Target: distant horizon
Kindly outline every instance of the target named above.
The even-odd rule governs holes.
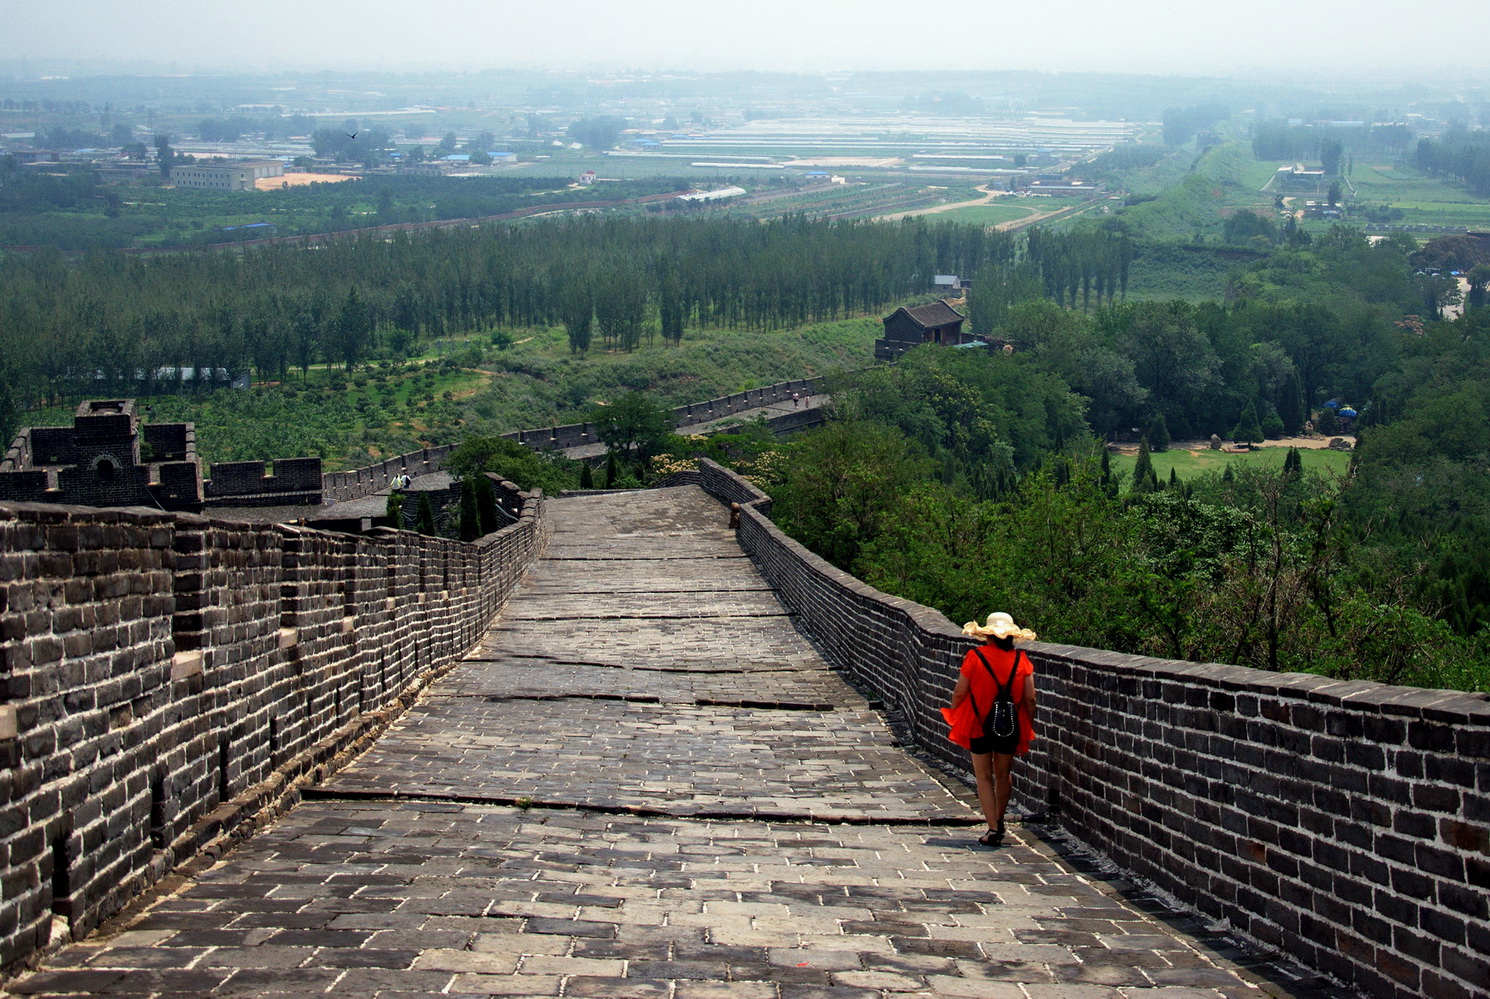
[[[527,74],[589,79],[594,82],[629,79],[708,78],[738,75],[814,79],[853,75],[890,77],[911,74],[913,70],[885,68],[809,69],[642,67],[617,65],[570,66],[502,65],[386,65],[186,67],[177,62],[138,59],[38,57],[0,58],[0,82],[32,83],[52,81],[119,78],[152,79],[290,78],[315,75],[402,78]],[[931,82],[947,76],[1046,76],[1054,78],[1105,77],[1175,81],[1200,81],[1315,85],[1328,84],[1344,87],[1370,86],[1457,85],[1469,88],[1465,96],[1490,100],[1490,67],[1472,72],[1444,68],[1394,75],[1366,71],[1357,75],[1304,69],[1285,71],[1260,67],[1242,68],[1227,72],[1168,72],[1087,68],[1047,69],[1017,68],[950,68],[916,73]]]
[[[1381,0],[1325,0],[1311,8],[1301,28],[1298,7],[1283,0],[1251,0],[1244,13],[1216,4],[1134,0],[1121,8],[1091,0],[1074,0],[1046,13],[1004,0],[951,0],[930,10],[887,0],[818,0],[802,9],[787,0],[762,0],[730,14],[711,14],[677,0],[614,0],[604,7],[537,10],[515,0],[427,0],[416,9],[394,0],[262,0],[245,13],[181,0],[158,0],[145,10],[105,0],[12,0],[0,49],[0,73],[31,78],[102,63],[133,74],[242,75],[319,72],[417,73],[510,71],[579,73],[710,74],[751,70],[812,76],[865,71],[1089,73],[1169,78],[1253,79],[1274,76],[1380,82],[1486,78],[1490,63],[1472,26],[1483,11],[1478,5],[1453,0],[1406,24],[1400,6]],[[1421,28],[1422,42],[1403,45],[1404,27]]]

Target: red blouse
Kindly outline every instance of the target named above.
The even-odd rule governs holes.
[[[983,734],[983,717],[991,708],[997,693],[997,685],[976,654],[981,652],[1000,681],[1005,680],[1014,671],[1010,694],[1015,704],[1020,728],[1020,739],[1015,751],[1016,755],[1025,755],[1035,735],[1029,713],[1023,702],[1024,678],[1033,675],[1033,666],[1027,655],[1019,650],[1006,651],[991,643],[966,652],[961,666],[961,675],[968,677],[970,694],[956,709],[942,708],[942,713],[951,726],[949,739],[967,749],[972,739]]]

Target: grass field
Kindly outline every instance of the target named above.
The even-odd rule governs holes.
[[[1025,218],[1035,213],[1035,208],[1001,203],[966,207],[937,212],[928,216],[930,220],[971,224],[994,225]]]
[[[1151,458],[1157,475],[1161,481],[1167,481],[1173,468],[1181,481],[1196,478],[1208,472],[1223,473],[1228,463],[1237,466],[1281,467],[1289,449],[1275,444],[1266,444],[1253,451],[1233,453],[1207,450],[1191,451],[1175,449],[1152,454]],[[1328,449],[1308,449],[1300,448],[1302,467],[1307,471],[1343,476],[1349,466],[1350,454]],[[1130,454],[1114,454],[1110,461],[1112,470],[1126,486],[1130,483],[1137,458]]]

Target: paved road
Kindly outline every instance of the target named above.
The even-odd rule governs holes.
[[[719,504],[692,487],[627,496],[602,495],[552,501],[556,529],[547,555],[468,661],[436,684],[377,745],[274,825],[139,915],[59,954],[41,971],[9,984],[15,996],[253,996],[300,992],[334,996],[575,996],[761,999],[865,999],[903,995],[1041,999],[1230,999],[1327,994],[1238,952],[1114,882],[1081,873],[1062,858],[1059,842],[1018,827],[1004,850],[978,850],[970,795],[901,751],[873,706],[828,668],[736,545]]]

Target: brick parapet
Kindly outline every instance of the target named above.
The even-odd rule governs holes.
[[[1038,810],[1054,804],[1064,828],[1116,862],[1265,949],[1280,951],[1382,999],[1483,996],[1490,971],[1490,698],[1479,694],[1397,687],[1221,665],[1177,662],[1033,642],[1026,648],[1036,667],[1040,736],[1017,766],[1016,788],[1026,805]],[[930,757],[965,773],[967,754],[949,742],[939,708],[947,702],[969,640],[939,612],[880,592],[828,564],[783,534],[766,516],[770,497],[711,461],[699,464],[702,486],[723,501],[743,504],[739,541],[801,624],[835,661],[879,694]]]
[[[60,927],[79,937],[218,837],[232,836],[326,765],[336,749],[399,706],[423,679],[457,661],[512,592],[544,543],[542,497],[500,482],[504,503],[522,503],[518,522],[471,544],[392,531],[357,537],[138,509],[100,509],[45,504],[0,506],[0,758],[6,763],[0,796],[0,969],[13,969],[40,954]]]
[[[395,475],[407,474],[412,477],[438,470],[452,447],[442,446],[396,456],[374,465],[344,472],[328,473],[322,477],[322,494],[325,502],[340,502],[364,498],[386,488]],[[808,397],[822,392],[822,379],[811,378],[783,382],[718,398],[676,407],[673,411],[675,426],[681,429],[769,405],[790,401],[794,391]],[[592,422],[507,432],[499,436],[537,450],[560,450],[599,443]],[[821,414],[783,414],[770,420],[773,427],[785,433],[821,423]]]

